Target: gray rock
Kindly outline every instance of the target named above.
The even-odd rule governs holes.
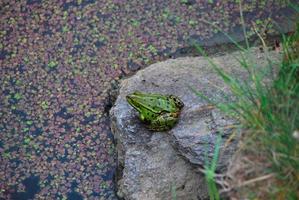
[[[204,180],[201,175],[196,172],[191,165],[179,156],[176,153],[171,146],[167,136],[162,133],[156,133],[146,145],[139,145],[128,148],[125,155],[125,166],[122,179],[119,182],[120,187],[119,192],[123,193],[124,199],[140,199],[145,200],[164,199],[162,200],[172,199],[172,194],[171,190],[175,190],[176,195],[178,199],[202,199],[207,198],[206,189],[199,188],[206,184],[204,184]],[[204,193],[198,193],[200,189]]]
[[[138,72],[134,76],[122,81],[119,95],[110,113],[112,130],[117,143],[118,157],[119,166],[124,169],[119,181],[119,195],[131,200],[138,199],[171,199],[171,188],[175,187],[177,199],[203,199],[208,198],[204,176],[196,170],[196,166],[203,167],[207,161],[211,160],[213,156],[217,137],[221,134],[222,140],[217,172],[224,172],[231,157],[236,148],[237,141],[233,140],[229,145],[224,145],[232,132],[231,127],[235,122],[210,105],[204,100],[198,97],[190,90],[189,86],[201,92],[211,99],[218,102],[232,101],[229,89],[214,71],[206,59],[201,57],[186,57],[167,61],[154,64],[145,69]],[[125,96],[136,90],[165,94],[174,94],[181,98],[185,104],[178,123],[173,129],[167,132],[160,133],[147,130],[137,117],[137,112],[125,101]],[[232,54],[211,58],[215,63],[224,68],[227,72],[244,79],[248,78],[245,70],[241,68],[235,57],[239,55],[239,51]],[[265,55],[253,49],[254,64],[265,65]],[[270,56],[278,58],[276,54],[272,52]]]

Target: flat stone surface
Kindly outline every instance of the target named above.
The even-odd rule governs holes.
[[[218,76],[204,57],[187,57],[185,58],[173,59],[154,64],[127,79],[122,81],[119,95],[111,111],[112,127],[117,144],[119,165],[124,168],[122,178],[119,183],[119,192],[127,199],[166,199],[170,198],[169,188],[180,172],[186,174],[181,181],[185,183],[180,195],[184,199],[193,199],[201,194],[203,199],[207,197],[205,182],[199,186],[189,183],[204,182],[204,175],[195,173],[190,163],[194,166],[203,167],[207,161],[211,160],[213,156],[217,137],[221,134],[222,140],[220,151],[220,156],[217,167],[218,172],[223,173],[236,148],[237,140],[232,140],[227,146],[226,142],[232,132],[230,126],[235,123],[201,98],[197,96],[191,91],[189,85],[209,98],[222,103],[232,100],[229,89]],[[185,105],[182,111],[178,124],[171,131],[160,133],[148,131],[140,121],[136,112],[125,100],[125,96],[135,90],[165,94],[174,94],[181,98]],[[231,73],[243,80],[248,78],[245,70],[241,68],[234,56],[239,56],[239,51],[232,54],[212,58],[213,62],[224,68],[226,72]],[[262,67],[266,64],[265,54],[260,53],[258,49],[252,49],[253,66],[257,63]],[[271,57],[278,57],[272,51]],[[191,185],[189,189],[184,186]],[[180,182],[179,187],[176,188],[183,187]]]
[[[175,189],[177,198],[180,199],[205,199],[207,196],[206,189],[203,190],[202,187],[205,183],[202,175],[196,172],[190,164],[179,156],[171,146],[167,136],[162,133],[156,133],[146,145],[133,145],[128,148],[125,154],[125,159],[123,176],[119,183],[119,192],[127,199],[133,199],[140,200],[138,199],[149,200],[159,199],[172,200],[172,195],[171,190]]]

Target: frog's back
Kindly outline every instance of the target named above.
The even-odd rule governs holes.
[[[184,105],[182,101],[177,97],[173,95],[165,95],[153,93],[146,93],[138,92],[138,91],[134,93],[138,94],[141,98],[140,97],[140,101],[143,101],[144,105],[147,105],[148,107],[153,109],[153,111],[160,112],[160,111],[171,112],[176,112],[180,110]]]
[[[169,112],[175,112],[178,110],[176,106],[174,101],[166,95],[154,94],[148,94],[148,95],[143,97],[144,104],[146,105],[154,111],[157,112],[164,112],[162,111]]]

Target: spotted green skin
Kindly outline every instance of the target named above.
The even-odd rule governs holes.
[[[139,117],[147,126],[150,130],[157,131],[165,131],[169,130],[177,123],[179,116],[180,112],[184,105],[182,101],[177,97],[173,95],[165,95],[148,93],[144,93],[137,91],[126,96],[128,103],[139,112]]]

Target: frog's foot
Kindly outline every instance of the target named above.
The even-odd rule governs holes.
[[[152,120],[152,121],[148,126],[149,129],[155,131],[166,131],[171,129],[176,123],[178,121],[179,113],[168,113],[164,112],[166,113],[162,113],[154,120]]]

